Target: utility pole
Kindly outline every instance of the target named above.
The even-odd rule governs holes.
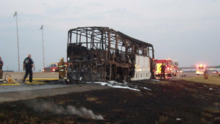
[[[43,32],[43,26],[42,24],[40,30],[42,30],[42,46],[43,58],[43,69],[45,67],[45,63],[44,52],[44,45]]]
[[[19,41],[18,30],[18,26],[17,15],[17,11],[15,11],[14,16],[15,18],[16,16],[16,22],[17,36],[17,43],[18,57],[18,72],[20,72],[20,63],[19,50]]]

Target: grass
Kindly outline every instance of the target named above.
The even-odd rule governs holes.
[[[98,100],[98,98],[94,97],[87,97],[87,99],[86,100],[90,102],[93,102]]]
[[[205,111],[209,113],[216,114],[218,114],[220,111],[220,110],[216,109],[218,108],[211,107],[207,107],[209,108],[205,108]]]
[[[189,81],[195,82],[199,83],[210,84],[220,85],[220,76],[216,75],[209,75],[208,78],[208,80],[206,80],[205,81],[204,76],[200,76],[187,78],[184,78],[184,80]]]
[[[220,108],[220,103],[219,102],[215,102],[214,105],[214,106],[218,107],[219,106]]]
[[[166,116],[160,116],[159,119],[159,121],[155,121],[156,124],[163,124],[167,123],[168,119],[168,117]]]
[[[219,103],[215,102],[214,105],[215,107],[214,107],[212,106],[205,108],[204,109],[202,113],[202,115],[201,122],[204,123],[212,123],[216,121],[217,122],[220,118],[219,116],[218,118],[218,114],[220,114],[218,108],[216,108],[217,105],[218,107]],[[212,122],[208,122],[208,120],[210,121]]]
[[[172,82],[166,81],[152,81],[152,83],[162,85],[170,84]]]

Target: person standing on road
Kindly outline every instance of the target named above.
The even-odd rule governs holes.
[[[65,64],[63,60],[63,58],[61,58],[59,63],[58,64],[59,75],[59,79],[64,79],[65,73]]]
[[[31,56],[32,55],[28,54],[28,57],[24,59],[23,66],[23,70],[25,70],[25,75],[23,79],[23,83],[24,82],[28,75],[29,73],[29,82],[31,83],[32,82],[32,78],[33,72],[32,73],[32,68],[33,66],[35,71],[35,68],[33,60],[32,61]]]
[[[2,79],[3,73],[2,68],[4,64],[0,56],[0,81],[2,81]]]
[[[204,77],[208,82],[208,71],[209,70],[205,69],[204,73]]]
[[[164,62],[161,66],[161,72],[160,79],[162,79],[162,76],[165,80],[165,69],[166,67]]]

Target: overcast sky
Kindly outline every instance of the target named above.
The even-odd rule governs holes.
[[[137,39],[153,44],[155,49],[155,59],[163,59],[167,58],[176,59],[179,63],[179,67],[184,67],[194,65],[198,63],[204,63],[208,65],[220,65],[220,0],[0,0],[0,55],[4,62],[3,70],[7,69],[17,71],[18,69],[16,23],[16,19],[13,17],[14,11],[18,11],[18,30],[20,46],[20,65],[22,70],[22,63],[26,56],[30,53],[35,63],[36,69],[38,71],[43,68],[42,45],[42,36],[39,26],[44,25],[45,59],[46,66],[47,65],[54,62],[58,62],[62,56],[66,59],[67,31],[72,28],[83,26],[106,26],[122,32]]]

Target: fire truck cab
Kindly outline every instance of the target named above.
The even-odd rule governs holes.
[[[205,69],[207,68],[205,64],[200,64],[196,65],[196,74],[198,75],[202,74],[200,75],[204,74]]]
[[[164,64],[165,64],[166,68],[165,73],[167,76],[173,76],[171,75],[175,76],[176,76],[176,75],[178,72],[178,62],[175,62],[169,59],[165,59],[163,60],[155,60],[155,74],[156,76],[160,76],[161,74],[161,65]]]
[[[44,67],[42,70],[42,72],[58,72],[58,63],[51,63],[48,67]],[[68,63],[66,62],[65,61],[65,66],[68,66],[66,64]]]

